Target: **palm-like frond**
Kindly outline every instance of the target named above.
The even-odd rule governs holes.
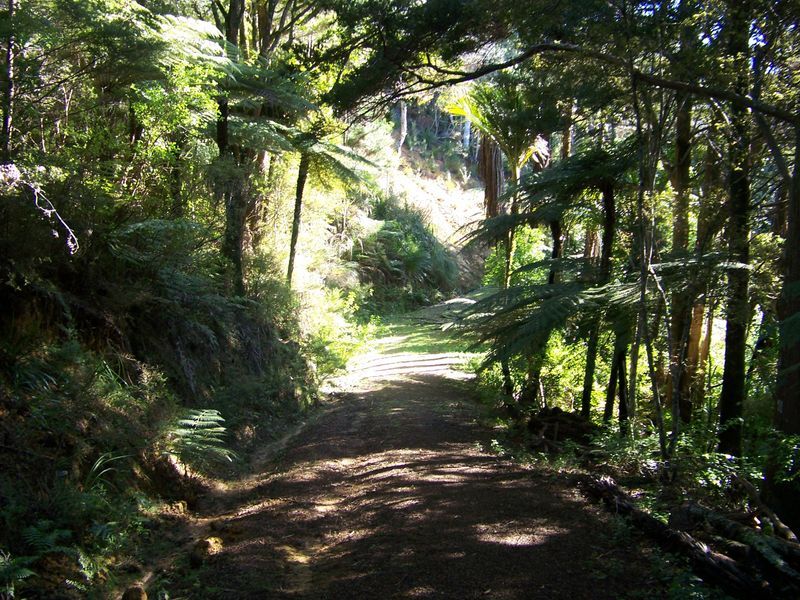
[[[566,198],[558,197],[531,207],[527,210],[516,214],[504,214],[481,221],[479,225],[466,233],[461,241],[469,245],[475,245],[488,244],[507,235],[511,231],[522,225],[534,226],[562,220],[569,211],[579,209],[594,209],[593,204],[582,197],[574,200]]]
[[[640,288],[636,281],[593,286],[578,282],[554,284],[517,286],[493,295],[473,305],[465,319],[468,329],[480,343],[490,342],[490,349],[485,360],[487,364],[529,351],[532,343],[540,338],[541,334],[566,325],[570,320],[579,316],[593,315],[600,316],[611,310],[619,311],[631,309],[638,301]]]
[[[519,78],[511,74],[500,74],[490,83],[480,84],[474,87],[469,95],[447,108],[452,114],[467,118],[476,128],[496,142],[508,160],[512,162],[519,168],[535,156],[539,157],[538,163],[545,164],[547,157],[547,146],[540,136],[559,129],[561,118],[555,100],[546,94],[536,93]]]
[[[272,120],[241,115],[231,115],[229,118],[230,136],[237,143],[249,148],[266,150],[272,152],[287,152],[293,150],[292,137],[296,130]]]
[[[225,445],[226,428],[224,426],[224,420],[217,410],[208,409],[188,410],[182,417],[177,420],[167,433],[167,448],[166,453],[175,457],[185,465],[205,466],[214,462],[223,461],[231,461],[235,458],[236,454]]]
[[[551,204],[555,206],[566,206],[568,202],[579,198],[586,190],[598,187],[605,183],[617,185],[636,164],[636,147],[633,140],[628,139],[614,145],[609,149],[595,147],[559,161],[547,169],[527,175],[519,185],[520,204],[531,210]]]

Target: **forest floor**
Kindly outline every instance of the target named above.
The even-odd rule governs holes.
[[[437,340],[435,326],[407,322],[372,346],[337,383],[324,408],[278,448],[272,447],[254,459],[253,474],[222,487],[201,503],[197,537],[205,539],[205,557],[177,572],[162,574],[161,587],[173,598],[553,598],[578,599],[668,597],[669,577],[657,576],[658,554],[620,521],[583,497],[574,478],[553,470],[522,466],[498,457],[490,448],[493,434],[476,401],[473,381],[459,368],[468,357]]]

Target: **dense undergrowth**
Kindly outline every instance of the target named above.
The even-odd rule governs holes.
[[[400,313],[445,299],[455,291],[458,277],[457,266],[451,252],[435,236],[419,211],[390,199],[381,199],[372,206],[371,217],[381,222],[380,228],[362,241],[354,256],[361,282],[369,291],[360,308],[363,315]]]
[[[5,247],[9,260],[2,295],[4,310],[0,356],[1,435],[2,545],[13,552],[9,564],[31,569],[38,577],[30,579],[43,594],[60,594],[65,580],[78,590],[108,575],[117,557],[131,551],[128,541],[143,534],[148,513],[158,501],[194,501],[201,474],[272,434],[292,415],[300,413],[314,401],[316,383],[296,339],[298,326],[282,307],[289,297],[279,283],[263,286],[246,299],[226,294],[213,253],[198,240],[198,226],[189,222],[143,221],[92,233],[91,241],[74,261],[57,260],[59,250],[21,204],[6,206],[4,217],[17,223],[32,222],[26,244]],[[44,586],[44,572],[54,587]],[[42,252],[32,261],[33,247]]]

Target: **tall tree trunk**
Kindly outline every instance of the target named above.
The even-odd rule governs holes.
[[[291,286],[294,268],[296,250],[299,234],[301,219],[303,196],[308,174],[310,159],[309,154],[304,152],[301,156],[298,172],[295,202],[290,244],[288,265],[287,270],[287,285]]]
[[[232,168],[236,174],[225,184],[221,194],[224,202],[225,212],[225,230],[223,238],[222,253],[230,262],[233,268],[233,292],[238,295],[244,295],[243,242],[244,217],[246,209],[246,176],[240,161],[231,150],[229,136],[229,123],[230,109],[227,96],[221,94],[218,99],[219,114],[217,121],[216,139],[220,159],[232,163],[226,168]],[[233,50],[237,42],[241,23],[244,15],[244,0],[231,0],[224,16],[225,36],[230,46],[229,51]]]
[[[752,388],[753,378],[764,353],[768,350],[773,347],[776,337],[776,322],[775,307],[770,305],[765,306],[761,305],[762,312],[756,341],[753,348],[746,371],[745,380],[745,394],[748,394]]]
[[[776,395],[775,427],[783,434],[800,435],[800,332],[800,254],[797,250],[800,246],[800,126],[795,131],[795,146],[794,169],[788,200],[784,262],[784,282],[778,305],[780,347],[779,354]],[[798,468],[795,464],[794,472],[783,474],[783,481],[779,476],[778,465],[770,464],[767,473],[767,497],[781,517],[793,528],[800,528],[800,486],[796,478]],[[785,480],[794,475],[794,480]]]
[[[594,384],[594,376],[596,368],[596,361],[599,342],[600,327],[599,320],[596,319],[592,322],[587,345],[587,351],[584,375],[583,387],[581,401],[581,415],[587,418],[591,416],[591,397]]]
[[[565,160],[570,157],[572,149],[572,104],[570,103],[565,115],[566,124],[562,132],[561,149],[561,160]],[[561,220],[553,220],[549,224],[552,242],[552,248],[551,257],[553,260],[560,259],[562,255],[562,248],[564,239]],[[552,266],[548,278],[548,284],[555,284],[558,280],[558,273]]]
[[[750,307],[748,298],[749,274],[747,268],[732,268],[728,274],[725,361],[720,402],[720,452],[741,456],[742,410],[744,401],[746,361],[745,356]],[[730,177],[729,184],[729,250],[732,260],[743,265],[749,264],[750,163],[750,125],[748,112],[741,108],[731,107],[731,121],[734,138],[731,142],[729,150]],[[747,75],[748,71],[749,3],[738,1],[730,4],[731,21],[729,27],[729,51],[738,70],[736,89],[737,93],[746,94],[748,89]]]
[[[626,363],[626,352],[627,344],[622,347],[616,358],[617,362],[617,371],[619,379],[618,389],[619,403],[618,413],[620,433],[623,437],[629,435],[629,428],[630,408],[627,396],[627,387],[626,374],[627,370]]]
[[[698,284],[696,291],[699,298],[694,304],[686,356],[686,366],[681,393],[690,395],[692,408],[700,407],[705,402],[705,366],[708,359],[711,330],[713,326],[713,305],[706,311],[706,292],[713,287],[706,278]],[[712,245],[722,224],[717,198],[720,180],[719,156],[709,142],[705,153],[701,194],[702,201],[697,222],[695,253],[698,258],[702,257]],[[706,327],[705,336],[703,332],[704,319]]]
[[[266,185],[264,190],[254,197],[248,205],[248,210],[246,218],[246,226],[250,240],[250,246],[254,252],[259,246],[264,236],[264,231],[267,207],[275,186],[277,155],[265,152],[260,155],[259,166],[260,172],[266,179]]]
[[[705,329],[700,343],[698,357],[698,367],[695,376],[695,380],[693,394],[693,405],[698,408],[705,403],[707,390],[706,379],[710,356],[710,352],[713,334],[715,316],[717,305],[717,301],[712,301],[708,306],[705,316]]]
[[[516,243],[516,226],[512,225],[509,229],[506,240],[505,251],[505,263],[503,288],[506,289],[510,288],[513,268],[513,259]],[[519,182],[519,167],[510,160],[511,166],[511,179],[514,190],[511,202],[510,213],[513,217],[517,216],[519,212],[518,200],[516,187]]]
[[[513,264],[513,257],[515,245],[515,226],[511,226],[506,237],[504,250],[505,252],[505,260],[502,287],[503,290],[509,290],[511,283],[511,279]],[[501,369],[504,381],[503,388],[506,395],[511,397],[513,394],[514,385],[509,363],[507,358],[501,359]],[[510,160],[511,168],[512,185],[516,187],[518,183],[519,171],[515,163]],[[517,192],[515,188],[511,203],[511,216],[518,215]]]
[[[800,322],[800,253],[798,249],[800,245],[800,126],[796,130],[794,172],[788,196],[784,260],[784,282],[778,305],[778,314],[780,321],[780,345],[777,397],[776,425],[779,430],[791,434],[800,434]]]
[[[771,217],[771,226],[772,232],[776,235],[786,238],[787,234],[789,200],[788,195],[791,188],[791,184],[782,183],[779,187],[775,194],[775,209]]]
[[[609,423],[613,415],[614,404],[617,390],[618,376],[618,363],[616,359],[616,347],[618,342],[616,341],[619,337],[618,333],[615,340],[615,350],[612,358],[609,381],[606,391],[606,401],[604,409],[603,420],[605,423]]]
[[[225,200],[225,231],[222,248],[223,255],[229,259],[233,268],[232,279],[234,295],[243,296],[245,292],[244,281],[243,248],[243,239],[245,216],[245,210],[247,191],[245,185],[244,178],[237,177],[235,181],[231,182],[224,196]]]
[[[180,166],[179,157],[180,152],[176,152],[173,161],[174,161],[170,168],[170,177],[169,175],[171,203],[170,212],[172,218],[179,219],[184,217],[184,205],[182,195],[182,170]]]
[[[548,331],[536,336],[532,345],[531,353],[528,359],[528,370],[525,383],[520,396],[520,404],[538,407],[538,398],[542,388],[541,373],[549,340],[552,332]],[[551,259],[556,260],[561,258],[563,241],[563,236],[560,221],[551,221],[550,227],[552,242]],[[554,264],[550,270],[548,278],[548,285],[554,285],[557,281],[558,273]]]
[[[689,233],[689,192],[691,157],[691,122],[692,108],[690,95],[681,93],[677,99],[678,105],[676,118],[675,163],[672,174],[672,183],[675,194],[673,213],[672,252],[677,255],[685,255],[688,249]],[[692,410],[691,398],[688,392],[685,358],[688,353],[684,340],[688,340],[689,336],[687,329],[691,328],[693,293],[693,281],[687,289],[673,293],[670,320],[672,346],[670,350],[670,371],[674,376],[669,379],[667,398],[671,396],[673,391],[673,380],[678,380],[678,400],[675,404],[679,409],[679,415],[673,415],[673,419],[679,418],[684,424],[690,422]]]
[[[545,405],[542,389],[541,373],[544,363],[546,350],[552,332],[548,331],[535,339],[529,360],[527,378],[520,397],[522,403],[536,405],[538,396],[542,396],[541,405]],[[551,260],[555,261],[561,258],[564,239],[561,220],[554,220],[549,223],[552,243],[551,250]],[[568,113],[568,124],[562,134],[561,153],[561,160],[569,158],[571,151],[571,107]],[[558,271],[554,263],[550,269],[548,277],[548,284],[553,285],[558,282]]]
[[[583,256],[584,263],[579,277],[581,281],[588,282],[592,280],[593,274],[600,252],[600,237],[597,230],[593,224],[588,224],[586,228],[585,234]]]
[[[780,322],[780,346],[777,398],[776,425],[783,432],[800,435],[800,338],[797,321],[800,316],[800,254],[797,250],[800,246],[800,128],[796,129],[795,161],[792,187],[788,195],[788,202],[784,264],[784,282],[778,306]]]
[[[561,258],[564,238],[561,222],[557,220],[550,222],[549,226],[551,235],[552,244],[551,255],[551,259],[555,261]],[[548,276],[548,284],[553,285],[559,281],[558,271],[555,264],[552,264]]]
[[[482,134],[480,143],[478,162],[480,175],[484,183],[484,210],[486,219],[498,216],[500,211],[499,200],[504,185],[501,153],[496,143],[488,136]]]
[[[226,40],[230,46],[229,52],[235,47],[238,41],[238,35],[240,27],[244,14],[244,0],[230,0],[227,11],[224,15],[224,30]],[[227,154],[229,143],[229,103],[226,95],[221,95],[218,100],[219,114],[217,122],[217,131],[216,139],[220,156]]]
[[[503,178],[502,157],[498,145],[488,136],[484,134],[481,138],[479,146],[478,166],[480,175],[484,183],[484,212],[487,219],[499,216],[500,210],[499,200],[504,185]],[[503,379],[503,391],[505,396],[510,398],[513,394],[514,387],[508,360],[504,358],[500,360]],[[517,409],[507,402],[506,406],[511,413]],[[494,242],[496,252],[500,251],[498,245],[499,239]]]
[[[11,162],[11,141],[12,119],[15,90],[14,55],[15,40],[14,35],[15,0],[8,0],[8,16],[7,25],[9,29],[8,36],[5,41],[6,45],[5,61],[3,77],[4,81],[2,101],[2,129],[0,133],[0,164],[7,164]]]
[[[598,279],[597,285],[606,285],[610,279],[611,271],[611,261],[616,223],[616,210],[613,184],[605,181],[600,187],[602,198],[604,219],[603,224],[602,245]],[[591,326],[587,348],[587,354],[581,403],[581,414],[586,417],[590,417],[591,409],[591,395],[594,383],[594,376],[596,364],[596,360],[600,331],[600,318],[594,318]]]

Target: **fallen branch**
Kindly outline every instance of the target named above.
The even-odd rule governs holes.
[[[800,573],[787,563],[787,558],[800,558],[800,546],[771,537],[765,536],[754,530],[739,523],[733,521],[709,509],[694,503],[686,503],[679,510],[690,522],[699,523],[707,523],[717,531],[726,537],[746,545],[753,549],[771,572],[778,576],[788,586],[792,586],[800,596]]]
[[[723,588],[729,593],[748,598],[768,598],[775,597],[768,583],[751,575],[741,568],[738,562],[726,555],[715,551],[686,532],[673,529],[644,511],[636,507],[632,499],[609,477],[593,478],[584,483],[584,491],[593,497],[600,499],[611,510],[630,519],[632,523],[655,540],[667,550],[679,553],[688,557],[695,572],[706,580]]]

